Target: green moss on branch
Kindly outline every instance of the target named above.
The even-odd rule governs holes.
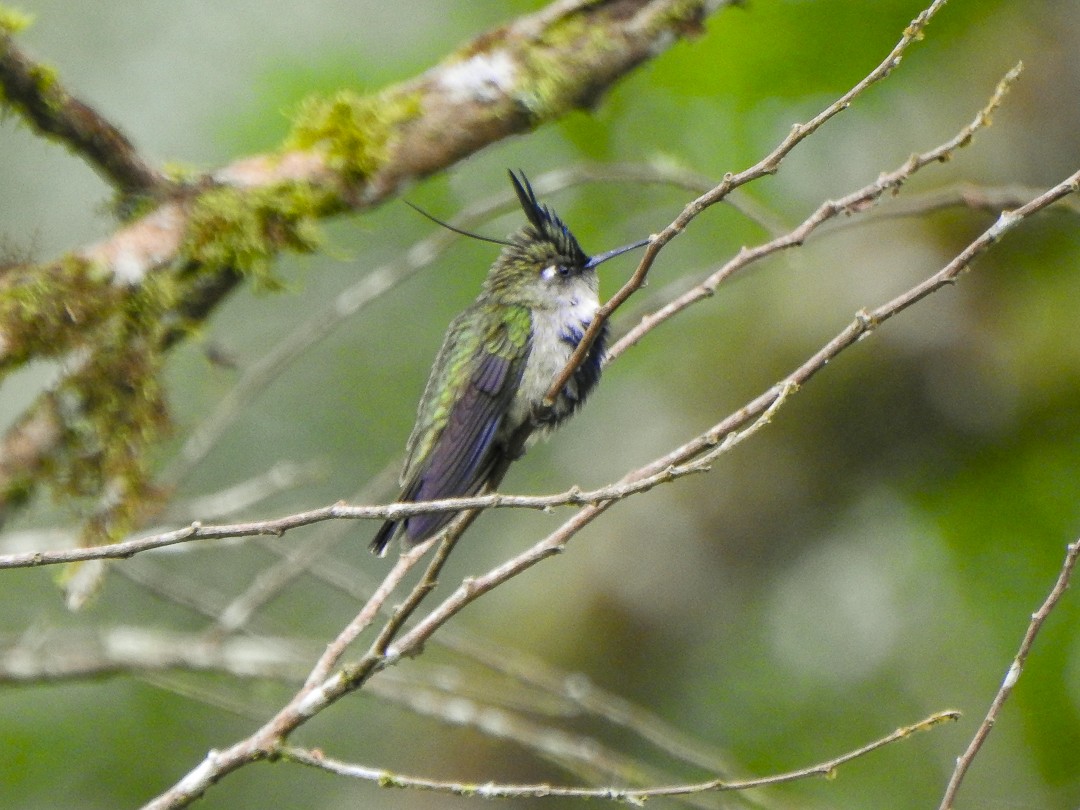
[[[0,34],[13,35],[19,33],[29,27],[33,22],[33,16],[12,7],[4,5],[0,5]]]
[[[181,249],[181,257],[199,266],[199,272],[214,272],[223,269],[237,270],[263,288],[276,289],[282,285],[272,269],[274,259],[283,249],[306,254],[313,251],[321,244],[321,232],[318,225],[318,218],[336,204],[335,195],[305,183],[283,183],[263,188],[247,188],[219,187],[203,192],[193,204],[189,217],[187,234]]]
[[[328,97],[311,97],[301,105],[285,148],[322,150],[329,166],[349,180],[359,180],[372,174],[386,162],[398,127],[419,115],[421,103],[420,93],[385,93],[372,96],[362,96],[350,90],[342,90]]]

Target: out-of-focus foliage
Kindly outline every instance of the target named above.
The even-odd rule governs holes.
[[[935,808],[949,773],[1001,681],[1029,618],[1055,579],[1067,542],[1080,536],[1080,218],[1057,209],[1009,236],[955,286],[924,301],[842,356],[785,406],[769,428],[718,463],[715,470],[617,506],[554,560],[472,607],[456,623],[589,677],[727,752],[738,776],[771,773],[827,758],[942,708],[961,708],[964,720],[841,768],[836,780],[797,783],[762,797],[768,807]],[[24,3],[38,18],[24,40],[153,158],[207,167],[275,145],[300,99],[313,90],[376,86],[418,73],[471,35],[538,4],[273,2]],[[864,308],[882,303],[938,269],[993,220],[991,215],[955,209],[831,230],[731,283],[618,360],[581,416],[511,470],[506,490],[540,492],[606,483],[706,428],[790,371]],[[442,216],[505,188],[506,167],[535,174],[584,161],[670,161],[716,177],[746,167],[874,67],[922,5],[916,0],[757,0],[713,17],[703,35],[648,64],[590,112],[494,148],[412,191],[409,198]],[[1026,72],[989,129],[947,164],[925,169],[903,194],[956,184],[1048,186],[1080,164],[1080,19],[1072,2],[951,2],[894,74],[794,153],[779,172],[746,192],[789,226],[813,209],[952,136],[985,102],[1001,74],[1022,58]],[[350,319],[265,389],[179,487],[179,502],[248,480],[283,459],[320,461],[324,476],[244,512],[262,518],[347,497],[398,460],[429,365],[448,320],[474,297],[493,254],[490,245],[461,242],[433,266]],[[167,787],[207,751],[249,733],[255,721],[136,679],[0,689],[0,805],[24,808],[132,806]],[[401,254],[432,226],[401,204],[330,225],[326,255],[282,262],[283,295],[241,291],[213,320],[201,342],[176,352],[168,373],[177,431],[159,463],[168,472],[172,453],[237,380],[237,370],[207,364],[206,348],[222,348],[244,368],[371,269]],[[1014,695],[961,793],[964,807],[1075,808],[1080,802],[1080,603],[1071,592],[1047,624]],[[364,695],[349,699],[301,733],[301,742],[365,763],[460,780],[574,781],[521,749],[417,717]],[[104,188],[87,167],[7,120],[0,124],[0,235],[4,244],[45,257],[108,233]],[[0,617],[8,637],[47,628],[128,625],[198,631],[205,619],[115,573],[87,612],[66,616],[48,571],[3,573]],[[466,806],[464,801],[388,792],[281,765],[246,768],[211,791],[202,807]],[[595,252],[665,226],[690,196],[673,188],[594,184],[548,199]],[[767,233],[726,206],[705,213],[659,258],[649,287],[616,319],[619,327]],[[194,588],[205,608],[237,591],[274,556],[249,543],[122,563],[148,578]],[[308,576],[262,613],[253,630],[325,640],[353,615],[355,602]],[[557,525],[558,516],[502,512],[484,515],[455,552],[445,582],[483,570]],[[181,683],[203,693],[224,688],[265,715],[284,695],[282,687],[192,676]],[[364,552],[373,525],[352,526],[333,554],[374,580],[387,566]],[[0,397],[0,417],[9,421],[51,373],[37,367],[7,382]],[[66,524],[72,515],[63,504],[39,503],[8,532]],[[611,293],[631,263],[605,265],[604,292]],[[652,756],[637,740],[608,732],[604,740]],[[498,237],[518,224],[509,216],[481,228]],[[369,502],[394,495],[386,475]]]

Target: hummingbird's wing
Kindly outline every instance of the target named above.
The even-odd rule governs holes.
[[[483,486],[500,456],[496,438],[520,383],[527,355],[530,320],[527,308],[523,307],[485,319],[477,319],[474,313],[461,316],[451,326],[433,368],[408,446],[408,455],[402,477],[402,501],[421,501],[475,494]],[[414,544],[432,536],[454,516],[451,512],[412,516],[404,521],[409,543]],[[372,549],[380,553],[396,531],[396,523],[387,521],[372,542]]]

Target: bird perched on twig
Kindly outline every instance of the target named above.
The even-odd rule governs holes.
[[[648,243],[648,238],[589,258],[574,236],[552,209],[540,203],[524,174],[508,173],[528,223],[506,241],[477,237],[503,245],[476,301],[450,324],[419,404],[416,422],[407,444],[399,502],[414,502],[473,495],[497,485],[510,461],[524,450],[524,438],[535,428],[550,430],[572,414],[599,380],[605,346],[606,326],[598,333],[581,365],[576,369],[549,408],[542,408],[544,397],[578,345],[599,308],[597,266],[608,259]],[[432,537],[454,517],[453,512],[440,512],[387,521],[374,537],[370,549],[381,556],[399,530],[407,547]]]

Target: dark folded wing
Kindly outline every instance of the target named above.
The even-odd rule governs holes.
[[[471,366],[472,370],[449,408],[446,420],[421,468],[406,488],[403,500],[423,501],[474,494],[482,487],[499,457],[496,439],[519,384],[526,354],[517,344],[521,337],[502,325],[483,345]],[[407,537],[414,543],[432,535],[450,520],[454,513],[437,513],[412,517],[406,521]]]

